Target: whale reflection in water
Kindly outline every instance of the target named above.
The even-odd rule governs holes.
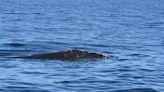
[[[112,56],[100,54],[86,51],[79,50],[73,49],[74,50],[62,51],[58,52],[50,53],[37,54],[26,56],[16,57],[18,58],[33,59],[44,59],[51,60],[55,59],[64,60],[79,59],[95,59],[93,60],[98,59],[109,58]]]

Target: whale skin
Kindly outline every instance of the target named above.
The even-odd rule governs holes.
[[[98,59],[109,58],[112,56],[106,55],[105,55],[97,53],[85,51],[73,49],[74,50],[62,51],[51,53],[36,54],[27,56],[16,57],[18,58],[33,59],[44,59],[51,60],[56,59],[63,60],[78,59]]]

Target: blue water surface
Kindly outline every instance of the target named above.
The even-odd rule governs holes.
[[[164,16],[164,0],[0,0],[0,91],[5,92],[108,92],[112,92],[116,90],[120,90],[119,92],[126,92],[121,90],[128,90],[128,92],[132,92],[136,89],[142,89],[134,92],[155,92],[153,90],[160,92],[164,92]],[[86,61],[73,61],[47,60],[38,60],[16,59],[10,57],[49,52],[54,52],[67,50],[78,49],[96,52],[99,53],[109,54],[113,56],[113,58],[109,59],[94,61],[84,60]]]

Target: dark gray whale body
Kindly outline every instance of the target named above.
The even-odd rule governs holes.
[[[110,58],[110,56],[108,56],[101,54],[90,52],[78,50],[69,50],[67,51],[63,51],[52,53],[37,54],[32,55],[28,56],[16,57],[18,58],[33,59],[44,59],[51,60],[55,59],[64,60],[79,59],[97,59]]]

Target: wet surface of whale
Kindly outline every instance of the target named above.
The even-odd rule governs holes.
[[[64,60],[69,60],[73,59],[71,60],[76,59],[98,59],[109,58],[112,56],[100,54],[86,51],[78,50],[76,50],[72,49],[74,50],[62,51],[58,52],[50,53],[37,54],[26,56],[16,57],[18,58],[33,59],[44,59],[51,60],[55,59]]]

